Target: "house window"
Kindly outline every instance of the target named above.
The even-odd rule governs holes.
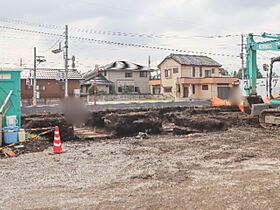
[[[127,93],[131,93],[135,91],[135,90],[134,86],[124,86],[123,92],[126,94]]]
[[[140,73],[140,77],[142,77],[146,78],[147,76],[148,75],[146,71],[141,71]]]
[[[179,69],[177,68],[173,68],[173,73],[175,74],[179,72]]]
[[[140,91],[139,87],[135,87],[135,92],[140,93]]]
[[[43,91],[47,90],[46,89],[46,86],[44,85],[42,85],[40,89]]]
[[[169,69],[165,69],[165,77],[167,78],[171,77],[171,70]]]
[[[208,85],[202,85],[202,90],[208,90]]]
[[[118,87],[118,92],[122,93],[122,87]]]
[[[215,74],[215,69],[213,68],[212,70],[212,74]]]
[[[192,70],[192,77],[193,77],[197,76],[195,74],[195,67],[193,67]]]
[[[212,73],[212,70],[205,70],[205,77],[211,77]]]
[[[131,78],[132,76],[132,72],[126,72],[125,74],[125,78]]]
[[[200,69],[199,74],[199,76],[202,77],[203,76],[202,73],[202,67],[200,67],[199,71]]]
[[[172,87],[165,87],[164,90],[165,93],[171,93],[172,91]]]
[[[195,84],[193,84],[192,87],[192,93],[195,94]]]

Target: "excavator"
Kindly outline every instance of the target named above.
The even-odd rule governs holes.
[[[245,72],[246,79],[245,88],[246,96],[244,102],[245,111],[252,116],[259,116],[259,121],[261,126],[265,128],[274,128],[280,126],[280,100],[279,96],[274,97],[272,93],[272,83],[273,67],[276,62],[280,62],[280,57],[272,58],[268,75],[269,79],[268,86],[269,94],[269,103],[265,104],[261,96],[257,95],[257,51],[280,51],[280,34],[273,35],[273,34],[264,33],[261,35],[255,35],[251,33],[247,35],[246,54],[246,74]],[[264,39],[269,39],[268,41],[260,42],[256,42],[254,39],[255,36],[260,37]],[[268,68],[264,68],[264,70],[268,71]]]

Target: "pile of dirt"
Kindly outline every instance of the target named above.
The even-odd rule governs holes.
[[[227,107],[223,108],[208,108],[200,109],[202,108],[194,109],[186,109],[182,111],[170,112],[164,114],[164,123],[172,123],[175,125],[173,134],[179,135],[181,133],[186,133],[207,132],[222,131],[227,129],[231,127],[248,126],[252,126],[259,127],[258,117],[252,118],[245,114],[239,111],[233,107]]]
[[[60,133],[62,141],[66,141],[75,139],[74,131],[73,126],[69,121],[67,121],[63,115],[53,114],[44,114],[40,115],[35,115],[23,116],[22,118],[22,122],[23,128],[27,129],[34,128],[42,128],[59,126]],[[44,136],[46,137],[51,141],[53,141],[53,132],[52,132]],[[38,132],[33,132],[37,134],[43,131],[36,131]]]
[[[99,112],[92,112],[87,122],[86,121],[86,125],[92,127],[103,128],[105,126],[104,119],[106,114],[110,113],[112,112],[101,111]]]
[[[104,119],[105,128],[108,130],[112,131],[113,135],[118,136],[128,136],[137,134],[140,132],[146,132],[150,134],[158,134],[162,132],[162,121],[156,112],[132,112],[130,113],[122,114],[115,113],[111,113],[105,116]]]
[[[173,107],[163,108],[141,109],[133,110],[129,109],[125,110],[108,110],[90,113],[88,116],[88,120],[85,122],[85,126],[93,129],[101,129],[105,132],[118,137],[124,137],[136,135],[140,132],[143,132],[151,134],[161,134],[165,125],[172,124],[171,130],[166,132],[171,132],[175,135],[186,135],[192,133],[222,131],[234,126],[259,126],[258,120],[257,118],[253,119],[244,114],[239,111],[238,107],[231,106],[233,107]],[[22,123],[25,128],[38,128],[59,126],[61,135],[62,141],[76,139],[74,133],[73,124],[62,115],[56,114],[43,114],[39,115],[31,115],[22,117]],[[53,139],[53,133],[46,135],[52,141]]]
[[[45,138],[35,138],[37,139],[27,141],[27,142],[19,144],[15,146],[10,148],[15,154],[17,156],[23,154],[30,153],[41,152],[52,146],[52,143]],[[0,151],[0,158],[5,158],[5,154],[4,153]]]
[[[45,150],[51,146],[52,146],[52,143],[46,139],[44,138],[40,138],[35,140],[29,141],[23,144],[24,146],[24,148],[15,150],[16,154],[31,153],[44,151]]]
[[[209,132],[225,130],[228,128],[228,124],[227,123],[217,119],[212,119],[206,116],[199,115],[197,116],[192,116],[191,118],[183,117],[176,117],[175,121],[174,122],[175,125],[178,126],[194,129],[198,130],[202,132]]]
[[[140,132],[147,132],[157,134],[162,133],[162,125],[170,124],[170,123],[174,124],[173,133],[175,135],[186,135],[191,133],[221,131],[233,126],[238,126],[251,125],[258,126],[257,120],[249,118],[246,114],[241,113],[238,107],[234,106],[229,106],[225,107],[176,107],[160,108],[129,110],[109,110],[97,112],[93,112],[86,124],[87,126],[95,128],[102,128],[112,133],[116,136],[129,136],[137,134]]]

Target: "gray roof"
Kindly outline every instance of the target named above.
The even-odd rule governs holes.
[[[108,80],[101,74],[100,73],[96,76],[96,73],[93,71],[89,71],[89,72],[83,75],[83,79],[84,79],[81,84],[82,85],[90,85],[94,83],[94,78],[96,77],[96,81],[97,85],[109,85],[113,83],[114,82],[112,82]]]
[[[57,80],[64,79],[65,75],[65,70],[63,69],[52,69],[42,68],[38,68],[36,72],[36,77],[37,79],[52,80]],[[71,80],[82,80],[82,77],[80,73],[75,69],[69,69],[68,74],[68,79]],[[34,72],[32,68],[25,68],[21,73],[21,79],[28,79],[33,78],[33,72]]]
[[[135,71],[153,71],[147,67],[137,64],[127,61],[115,61],[100,68],[101,70],[102,71],[107,70],[105,71],[112,70],[118,70]]]
[[[160,65],[167,59],[172,59],[176,61],[177,62],[182,65],[195,66],[206,66],[221,67],[222,65],[216,61],[211,58],[207,56],[197,55],[176,54],[175,54],[171,54],[165,58],[159,65]]]

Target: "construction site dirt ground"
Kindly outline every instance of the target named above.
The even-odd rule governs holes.
[[[279,131],[269,131],[256,126],[237,126],[224,131],[209,133],[200,133],[183,136],[162,135],[152,136],[148,139],[137,139],[133,137],[98,141],[67,142],[62,145],[66,152],[60,155],[50,156],[46,150],[39,152],[23,154],[15,158],[0,159],[1,177],[0,175],[1,189],[0,209],[156,209],[280,209],[280,150]]]

